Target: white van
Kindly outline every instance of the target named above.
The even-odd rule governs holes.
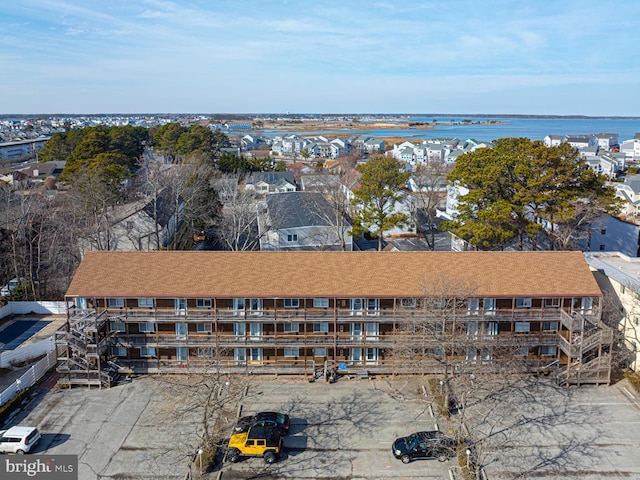
[[[9,281],[7,285],[3,286],[1,290],[0,289],[0,294],[4,296],[10,296],[13,291],[18,286],[19,282],[24,281],[24,279],[23,279],[14,278]]]
[[[32,450],[36,443],[40,440],[41,436],[37,428],[24,426],[15,426],[8,429],[9,430],[0,431],[0,452],[22,454],[27,453]]]

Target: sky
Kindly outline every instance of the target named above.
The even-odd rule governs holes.
[[[3,0],[0,7],[0,114],[71,113],[324,113],[509,114],[617,116],[640,116],[640,0],[289,0]]]

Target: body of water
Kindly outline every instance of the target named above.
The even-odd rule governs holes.
[[[549,119],[497,118],[486,119],[480,118],[467,118],[473,122],[488,121],[497,121],[501,124],[463,124],[459,125],[441,124],[430,130],[404,129],[367,129],[366,124],[362,124],[362,129],[350,129],[295,132],[290,132],[304,135],[319,134],[332,135],[349,133],[372,136],[376,138],[397,137],[419,140],[437,138],[457,138],[463,140],[471,138],[481,141],[492,141],[499,138],[510,137],[527,137],[533,140],[541,140],[548,135],[584,135],[604,133],[611,133],[618,134],[620,143],[626,140],[634,138],[635,134],[640,132],[640,120],[620,119]],[[446,117],[411,117],[410,122],[430,122],[434,120],[442,122],[460,121],[464,118]],[[283,135],[287,132],[272,130],[265,130],[264,134],[268,136]]]

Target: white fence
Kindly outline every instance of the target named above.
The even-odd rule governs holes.
[[[20,377],[8,387],[4,391],[0,392],[0,407],[15,397],[20,392],[31,387],[51,369],[56,366],[56,354],[54,350],[45,357],[32,366]]]
[[[22,315],[31,313],[40,315],[57,314],[66,314],[66,305],[64,301],[10,301],[9,303],[0,309],[0,319],[10,315]]]
[[[7,351],[0,353],[0,368],[10,368],[14,365],[22,363],[46,354],[55,350],[55,340],[53,335],[51,337],[29,345],[13,350]]]

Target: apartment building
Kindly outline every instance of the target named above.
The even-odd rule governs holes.
[[[556,375],[561,384],[609,383],[612,333],[601,321],[602,294],[581,252],[195,252],[123,252],[93,251],[85,255],[67,291],[68,322],[56,335],[60,384],[109,386],[117,373],[204,373],[215,369],[230,373],[309,374],[327,365],[345,373],[441,373],[445,356],[453,374],[463,366],[480,370],[511,368],[521,371]]]

